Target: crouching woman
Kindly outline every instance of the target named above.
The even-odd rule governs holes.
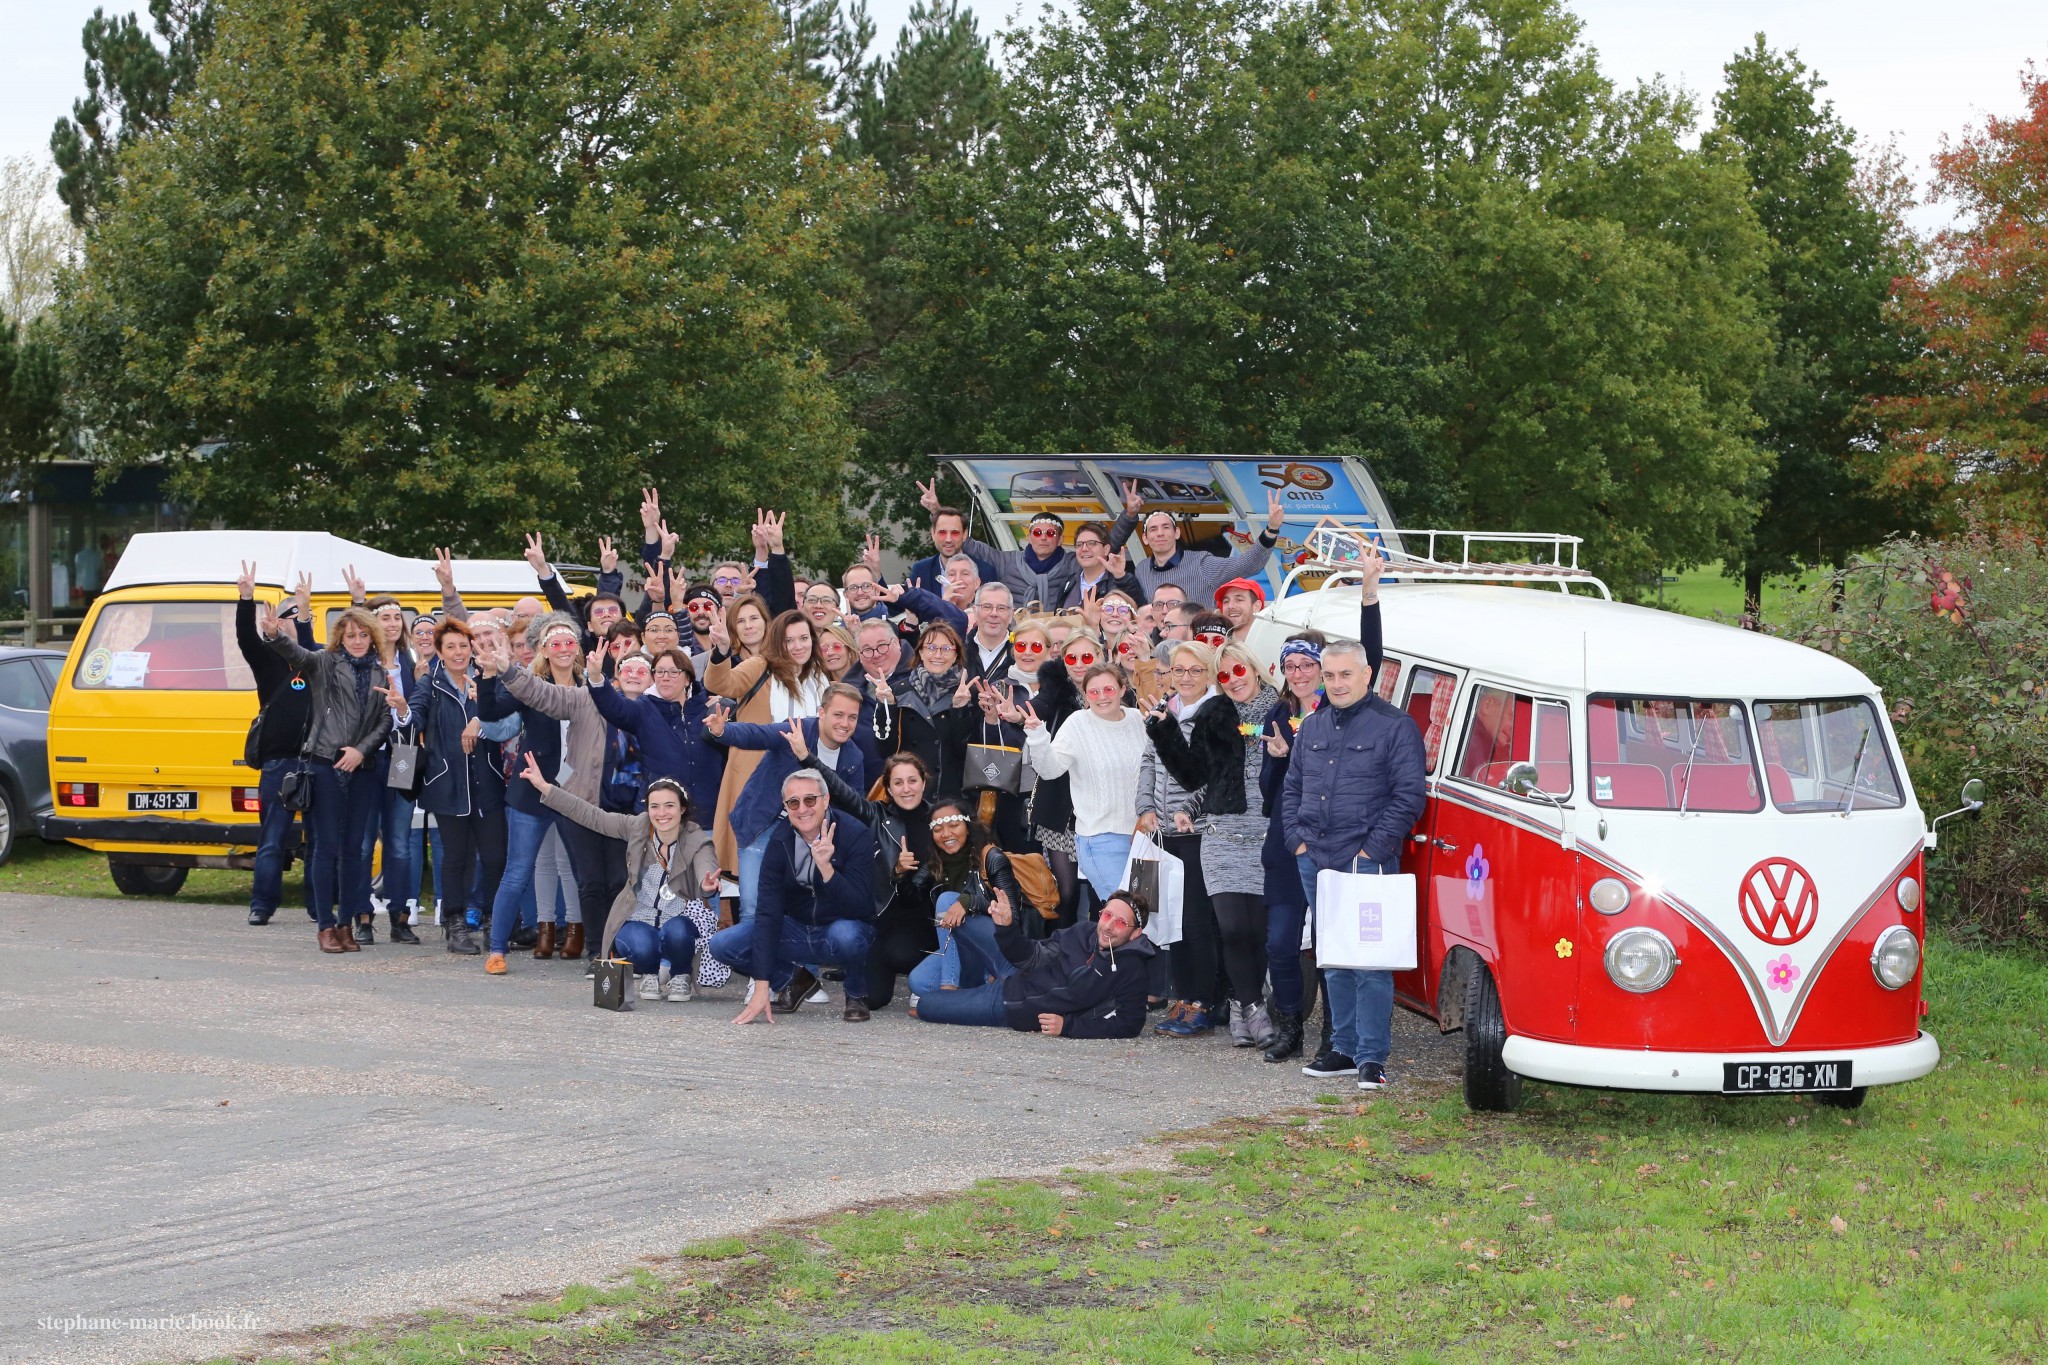
[[[639,998],[687,1001],[691,994],[692,969],[697,946],[714,922],[719,873],[711,836],[689,820],[688,794],[674,779],[658,778],[648,786],[645,814],[606,812],[548,781],[530,752],[522,776],[540,793],[543,805],[584,827],[626,843],[627,884],[614,901],[604,925],[599,956],[626,958],[640,977]]]

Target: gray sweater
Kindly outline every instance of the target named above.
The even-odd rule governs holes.
[[[1183,589],[1190,604],[1206,609],[1214,608],[1216,591],[1233,578],[1254,577],[1265,568],[1274,547],[1262,529],[1257,544],[1223,558],[1204,552],[1177,551],[1174,562],[1164,568],[1155,565],[1142,545],[1135,554],[1132,570],[1150,601],[1161,584],[1175,584]],[[1111,549],[1121,549],[1138,527],[1139,517],[1127,511],[1119,516],[1112,530]]]

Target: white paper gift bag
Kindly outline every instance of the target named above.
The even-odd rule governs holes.
[[[1148,836],[1141,832],[1135,834],[1120,884],[1125,888],[1154,892],[1152,915],[1144,931],[1155,945],[1166,946],[1182,938],[1182,903],[1186,870],[1181,859],[1165,851]],[[1141,869],[1139,865],[1148,863],[1157,865]]]
[[[1407,970],[1417,967],[1416,878],[1411,874],[1355,874],[1326,869],[1319,872],[1316,881],[1316,950],[1318,967],[1387,970]]]

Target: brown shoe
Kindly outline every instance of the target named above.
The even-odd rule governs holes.
[[[843,1016],[844,1022],[869,1022],[871,1014],[864,1001],[849,995],[845,1001]]]
[[[579,922],[567,926],[559,952],[561,958],[567,960],[576,960],[583,956],[586,944],[585,926]]]
[[[556,949],[555,940],[555,926],[552,921],[543,921],[538,927],[537,939],[531,955],[537,959],[548,959],[553,957]]]
[[[773,998],[772,1007],[777,1014],[790,1014],[796,1012],[817,988],[818,980],[805,968],[797,967],[788,986]]]
[[[355,939],[352,925],[344,923],[338,926],[334,932],[335,941],[341,952],[360,952],[361,948]]]
[[[337,930],[333,928],[323,928],[318,931],[317,939],[320,951],[324,953],[341,953],[345,951],[339,939]]]

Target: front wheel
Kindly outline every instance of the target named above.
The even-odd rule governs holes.
[[[126,895],[137,896],[168,897],[175,895],[186,881],[189,870],[183,867],[110,861],[109,870],[116,887]]]
[[[15,840],[17,827],[17,807],[13,796],[4,784],[0,784],[0,864],[5,864],[11,856]]]
[[[1867,1099],[1868,1087],[1855,1087],[1845,1091],[1817,1092],[1815,1098],[1820,1105],[1836,1109],[1853,1110],[1861,1108]]]
[[[1485,1112],[1512,1112],[1519,1104],[1522,1078],[1505,1065],[1503,1051],[1507,1036],[1496,985],[1489,968],[1476,965],[1467,977],[1463,1027],[1465,1042],[1464,1096],[1469,1109]]]

